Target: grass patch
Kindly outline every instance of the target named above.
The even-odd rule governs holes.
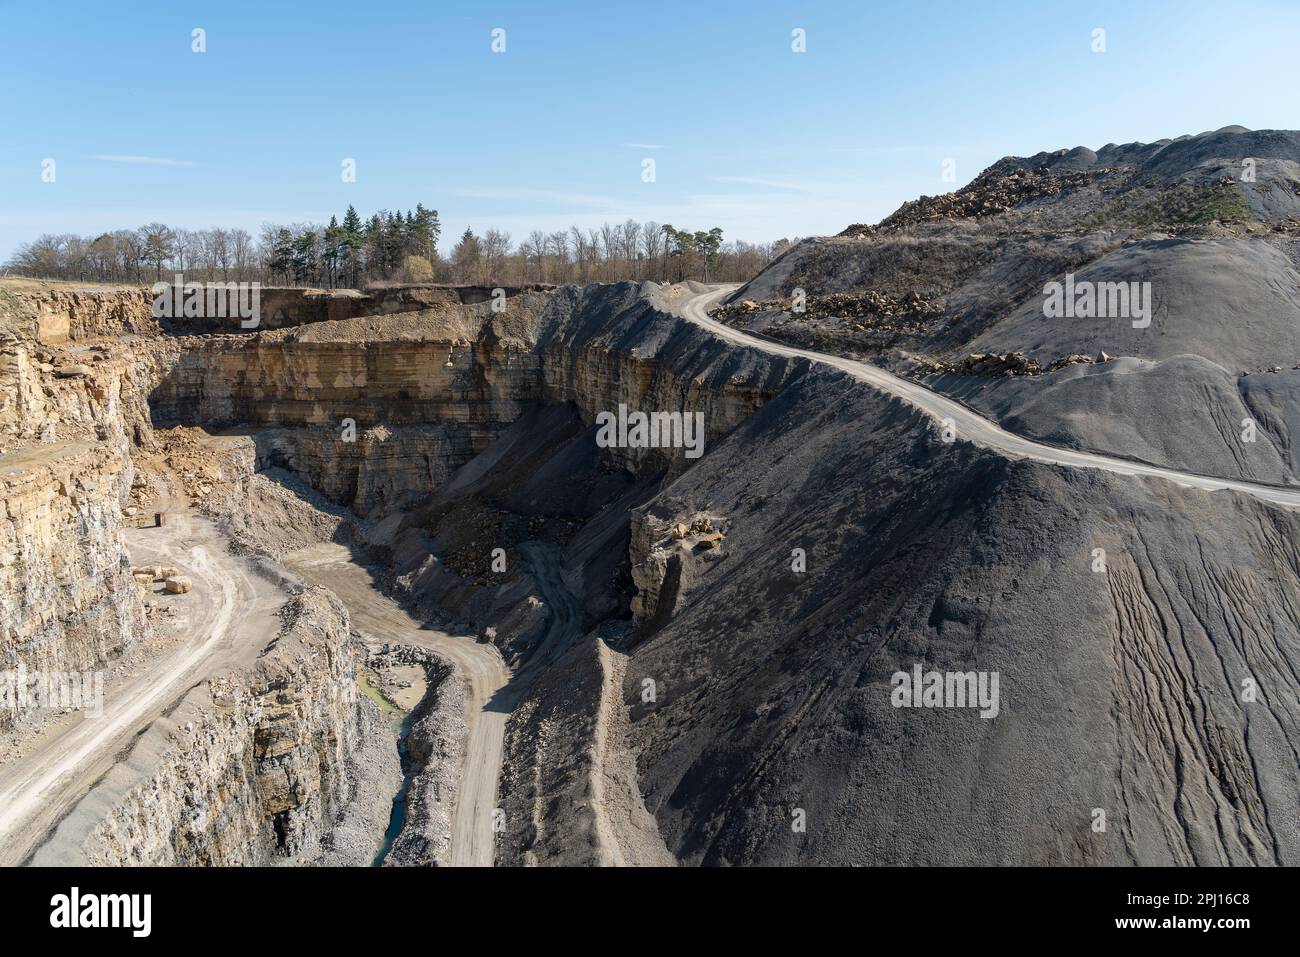
[[[383,695],[378,686],[378,676],[358,663],[356,677],[358,685],[364,694],[372,700],[380,709],[381,713],[386,720],[401,716],[405,713]]]
[[[1130,194],[1108,204],[1100,210],[1082,220],[1085,229],[1122,228],[1153,230],[1171,226],[1202,225],[1218,222],[1229,224],[1244,224],[1254,220],[1253,212],[1234,183],[1223,183],[1210,187],[1183,186],[1149,195]]]

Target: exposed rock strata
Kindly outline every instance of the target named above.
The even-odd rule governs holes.
[[[188,696],[197,717],[177,728],[146,779],[110,808],[82,845],[89,864],[220,865],[268,864],[282,857],[318,855],[322,837],[352,794],[346,770],[353,765],[359,745],[359,699],[355,681],[356,653],[350,643],[346,610],[329,591],[312,587],[289,601],[282,628],[253,668],[205,682]]]
[[[96,671],[145,635],[144,610],[124,546],[120,503],[129,487],[129,476],[114,449],[67,442],[9,455],[0,460],[0,599],[0,668],[57,673]],[[0,727],[6,727],[22,714],[0,709]]]

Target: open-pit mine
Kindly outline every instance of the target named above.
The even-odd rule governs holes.
[[[1300,141],[1295,133],[1228,128],[1194,137],[1004,159],[954,194],[911,202],[881,223],[795,244],[746,284],[632,281],[498,287],[407,282],[357,290],[260,288],[258,319],[161,309],[149,287],[0,279],[0,856],[4,864],[286,865],[1300,864],[1300,478]],[[1140,280],[1154,290],[1133,316],[1094,310],[1052,316],[1045,290]],[[1244,157],[1256,158],[1257,180],[1232,180]]]

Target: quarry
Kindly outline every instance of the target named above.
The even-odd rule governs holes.
[[[1005,159],[948,198],[923,197],[880,223],[798,243],[746,283],[630,281],[492,286],[411,282],[367,289],[260,288],[255,327],[234,313],[157,309],[150,287],[0,278],[0,671],[94,677],[102,707],[0,707],[0,861],[7,865],[616,866],[855,864],[1246,865],[1299,864],[1300,676],[1300,233],[1300,141],[1295,133],[1229,128],[1174,140]],[[1142,280],[1141,311],[1044,314],[1044,288],[1077,278],[1111,290]],[[1190,194],[1251,213],[1188,222],[1160,197]],[[1258,179],[1231,183],[1241,203],[1223,204],[1223,176],[1252,156]]]

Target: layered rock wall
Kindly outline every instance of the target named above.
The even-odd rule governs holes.
[[[131,489],[134,472],[128,452],[132,439],[149,435],[147,407],[137,365],[105,350],[51,351],[29,340],[0,348],[0,515],[0,668],[65,673],[103,670],[108,663],[147,635],[141,595],[131,576],[124,536],[123,506]],[[10,726],[21,713],[0,712],[0,726]],[[83,315],[111,313],[78,302]]]
[[[253,667],[205,682],[186,699],[197,717],[177,728],[147,777],[112,805],[82,846],[87,862],[98,865],[263,865],[281,858],[313,855],[349,794],[347,771],[354,758],[360,724],[355,649],[350,645],[348,616],[339,599],[323,588],[309,588],[287,604],[282,628]]]
[[[112,449],[74,442],[0,457],[0,629],[0,669],[59,673],[97,671],[146,633],[143,607],[124,547],[119,502],[130,483],[121,459]],[[10,726],[22,713],[0,709],[0,728]]]

